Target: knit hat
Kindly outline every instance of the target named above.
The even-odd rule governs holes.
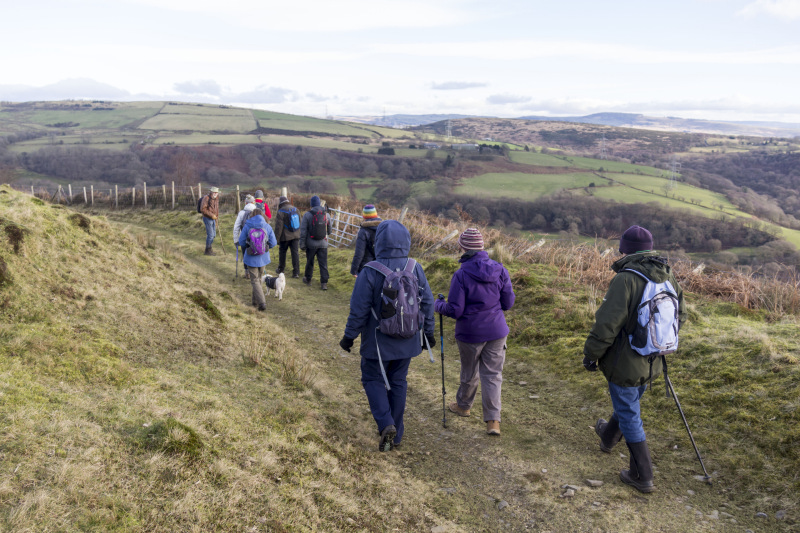
[[[627,229],[623,234],[620,240],[619,252],[625,254],[630,254],[653,249],[653,239],[652,235],[647,229],[634,225]]]
[[[460,247],[466,251],[473,250],[484,250],[484,243],[482,235],[477,228],[468,228],[459,236],[458,243]]]
[[[255,199],[262,199],[262,201],[264,197],[263,192],[262,190],[257,190],[255,193]]]
[[[249,194],[247,194],[244,200],[245,204],[253,204],[255,203],[255,199],[253,195]]]
[[[320,206],[321,202],[319,196],[315,195],[311,197],[310,202],[310,206],[313,207]]]
[[[279,199],[279,206],[284,204],[285,203],[289,203],[289,202],[288,198],[284,196],[280,196]]]
[[[369,204],[364,206],[362,210],[362,215],[365,220],[372,219],[379,219],[375,205]]]

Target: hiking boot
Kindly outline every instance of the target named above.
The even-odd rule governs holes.
[[[615,415],[612,415],[609,422],[602,418],[598,420],[595,426],[595,432],[600,438],[600,449],[606,453],[610,453],[612,449],[622,438],[622,433],[619,427],[619,422]]]
[[[258,307],[258,311],[266,311],[266,305],[259,305]]]
[[[280,275],[283,271],[284,273],[284,269],[280,267],[279,266],[276,270],[276,275]]]
[[[296,279],[300,278],[299,274],[295,273],[290,276],[295,279]]]
[[[487,426],[487,434],[494,436],[500,436],[500,421],[491,420],[486,422]]]
[[[302,280],[304,284],[309,285],[311,281],[311,279],[304,276]]]
[[[209,256],[213,256],[217,255],[214,251],[213,253],[212,247],[206,247],[204,254],[205,255]]]
[[[464,417],[470,417],[470,408],[463,409],[458,406],[457,402],[452,402],[448,405],[448,409],[459,416]]]
[[[321,290],[327,290],[327,283],[321,283]]]
[[[390,425],[381,430],[380,436],[379,451],[383,452],[390,451],[393,447],[393,441],[397,433],[395,425]]]
[[[620,471],[620,480],[643,493],[649,493],[654,491],[652,463],[648,445],[646,441],[635,443],[626,443],[630,453],[630,469]]]

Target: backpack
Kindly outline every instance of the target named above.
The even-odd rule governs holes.
[[[379,323],[379,330],[385,335],[395,338],[409,338],[419,334],[423,319],[420,307],[419,287],[417,278],[414,272],[416,261],[409,258],[404,269],[393,271],[378,261],[372,261],[364,265],[381,273],[384,277],[381,294],[380,318],[372,308],[373,315]]]
[[[197,204],[197,211],[198,213],[202,213],[201,207],[203,201],[207,195],[203,195],[205,196],[200,197]]]
[[[323,207],[318,206],[311,209],[310,211],[312,215],[310,225],[309,237],[316,240],[322,240],[326,238],[327,234],[327,220],[326,211]]]
[[[248,251],[251,256],[262,255],[267,251],[267,235],[264,229],[256,227],[249,229],[246,241],[248,247]]]
[[[290,231],[294,232],[300,229],[300,218],[297,210],[294,206],[289,210],[280,210],[278,211],[287,215],[288,215],[288,224],[284,220],[284,226]]]
[[[630,269],[624,269],[621,271],[635,273],[647,281],[641,300],[637,308],[638,312],[637,322],[634,332],[628,335],[629,341],[634,351],[645,357],[661,356],[673,353],[678,349],[679,314],[679,304],[676,292],[669,280],[659,283],[654,282],[638,271]]]

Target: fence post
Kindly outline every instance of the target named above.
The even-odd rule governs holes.
[[[434,245],[427,250],[422,254],[424,256],[428,255],[442,246],[448,241],[455,237],[459,233],[458,229],[454,230],[438,243]]]
[[[36,197],[35,196],[35,194],[34,187],[35,186],[31,185],[31,192],[32,196]]]
[[[94,206],[94,194],[93,185],[91,185],[91,205]]]
[[[144,206],[145,210],[147,207],[147,189],[146,182],[143,182],[143,190]]]
[[[287,198],[288,200],[288,187],[285,186],[281,188],[281,196],[283,196]]]
[[[109,189],[109,206],[113,206],[113,190],[111,189]]]
[[[404,206],[401,211],[401,213],[398,218],[398,222],[402,223],[406,214],[408,211],[408,207],[406,206]]]
[[[193,206],[196,202],[193,186],[190,186],[190,189],[192,197],[193,204],[192,204]]]
[[[201,185],[201,183],[198,183],[198,198],[202,198]]]
[[[240,189],[239,185],[236,185],[236,206],[237,214],[240,210],[241,212],[240,193]]]
[[[114,192],[114,205],[115,209],[118,208],[118,185],[115,185]]]
[[[84,202],[85,206],[88,206],[88,198],[86,188],[84,185],[83,190],[84,198]]]
[[[69,199],[69,203],[71,206],[72,202],[72,195],[73,197],[72,191],[71,184],[68,184]]]
[[[136,186],[132,187],[132,207],[135,206],[135,187]]]
[[[162,189],[164,201],[164,205],[165,209],[167,205],[167,198],[166,189],[166,185],[164,184],[162,184]]]
[[[174,211],[175,207],[175,185],[173,180],[171,185],[172,191],[172,208]]]

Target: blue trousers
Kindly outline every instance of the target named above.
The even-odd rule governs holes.
[[[369,402],[371,412],[377,424],[379,432],[389,425],[394,425],[397,431],[394,443],[400,444],[404,431],[403,418],[406,404],[407,386],[406,379],[411,359],[409,358],[389,361],[384,361],[384,368],[391,390],[387,391],[380,369],[378,360],[367,359],[362,356],[361,361],[362,383]]]
[[[646,436],[644,431],[640,413],[640,400],[647,388],[647,385],[636,387],[624,387],[608,382],[609,390],[615,414],[619,422],[619,426],[627,443],[631,444],[641,442],[646,440]]]
[[[216,235],[216,221],[210,218],[203,216],[203,220],[205,227],[207,235],[206,240],[206,248],[210,248],[214,239]]]

